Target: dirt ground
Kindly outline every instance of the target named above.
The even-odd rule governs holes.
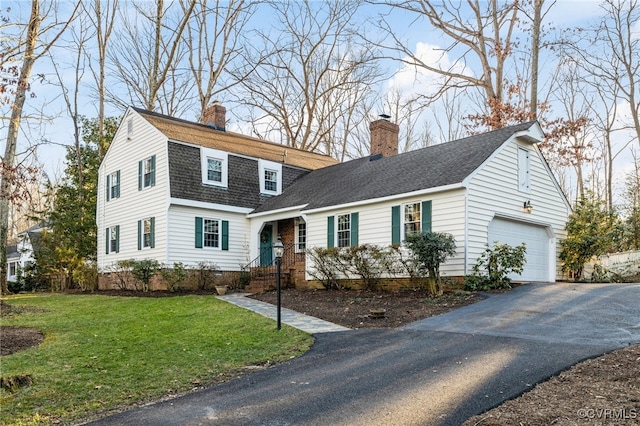
[[[533,425],[640,425],[640,345],[608,353],[601,357],[586,361],[536,386],[530,391],[488,412],[468,420],[463,426]],[[351,328],[395,328],[413,321],[442,313],[481,300],[480,296],[466,293],[446,294],[442,297],[435,299],[420,291],[409,291],[398,293],[381,293],[350,291],[297,291],[293,289],[282,290],[281,298],[282,306]],[[40,331],[26,328],[0,326],[0,347],[2,356],[10,354],[39,344],[44,339]],[[18,315],[24,310],[0,300],[0,315]],[[254,298],[276,304],[276,292],[253,296]],[[151,292],[143,295],[147,297],[166,297],[174,294],[163,292]],[[108,294],[123,296],[139,296],[143,294],[128,292],[109,292]],[[375,318],[375,310],[384,310],[383,318]]]

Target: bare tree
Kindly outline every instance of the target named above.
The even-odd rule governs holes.
[[[594,27],[579,32],[581,37],[588,36],[586,45],[583,40],[567,43],[565,47],[568,53],[585,72],[594,87],[616,95],[617,101],[627,103],[630,115],[624,127],[633,130],[640,147],[640,38],[637,34],[637,24],[640,20],[640,2],[636,0],[623,1],[619,0],[605,0],[602,6],[604,13],[602,20]]]
[[[203,0],[199,0],[193,12],[193,19],[187,27],[185,35],[189,53],[188,58],[189,66],[197,92],[201,114],[219,94],[233,85],[237,84],[237,80],[225,81],[225,75],[227,69],[240,54],[246,26],[255,9],[255,1],[245,0],[216,0],[208,2]],[[182,3],[184,10],[189,5]]]
[[[93,3],[83,4],[84,9],[86,16],[90,19],[95,30],[95,36],[98,53],[98,60],[97,69],[95,69],[93,61],[89,61],[89,65],[92,71],[96,86],[98,109],[99,131],[103,137],[105,133],[105,111],[106,81],[107,49],[111,35],[112,35],[119,3],[119,0],[94,0]],[[99,146],[99,154],[101,158],[105,155],[107,141],[103,140]]]
[[[58,40],[73,20],[78,8],[77,3],[74,8],[69,19],[62,21],[55,19],[50,23],[45,19],[56,12],[53,3],[42,11],[40,0],[32,0],[31,11],[25,33],[17,39],[20,46],[12,52],[20,51],[22,56],[20,62],[14,65],[17,72],[18,77],[14,84],[4,85],[3,91],[8,89],[14,92],[11,108],[4,155],[2,159],[2,172],[0,183],[0,294],[8,293],[6,269],[7,267],[6,256],[7,235],[10,201],[18,194],[11,190],[17,178],[14,167],[18,138],[26,97],[30,87],[31,72],[36,61],[47,53]],[[53,35],[45,41],[48,35]],[[3,66],[7,65],[3,60]]]
[[[363,119],[354,117],[355,107],[371,94],[370,89],[382,75],[372,61],[373,53],[365,47],[356,45],[351,22],[358,9],[359,1],[333,0],[329,2],[277,2],[269,3],[278,22],[272,33],[258,32],[254,40],[258,41],[249,52],[245,60],[248,67],[239,71],[248,77],[241,80],[242,91],[240,102],[252,109],[251,121],[254,133],[264,137],[274,131],[286,145],[302,149],[329,154],[337,158],[343,158],[349,130]],[[253,69],[249,75],[247,68]]]
[[[196,0],[190,0],[181,8],[171,9],[171,5],[165,9],[165,0],[158,0],[154,9],[149,11],[149,2],[131,3],[131,7],[119,9],[122,24],[107,55],[117,78],[128,92],[130,98],[124,101],[118,91],[107,88],[107,98],[121,106],[125,103],[141,104],[147,109],[153,111],[158,110],[169,115],[179,115],[182,102],[175,103],[177,98],[168,99],[167,95],[175,96],[176,91],[184,90],[184,84],[188,84],[189,73],[178,66],[187,53],[183,36],[196,4]],[[172,87],[164,87],[170,83]],[[188,100],[184,97],[181,101]]]
[[[433,63],[425,61],[399,38],[397,29],[388,22],[385,17],[381,17],[378,24],[387,39],[392,40],[390,44],[386,42],[376,44],[398,53],[400,57],[392,57],[407,65],[423,69],[442,77],[440,88],[427,96],[428,101],[438,100],[447,90],[473,87],[484,94],[484,105],[488,114],[493,116],[492,122],[498,127],[504,126],[501,114],[501,107],[507,86],[507,62],[513,53],[514,45],[514,34],[519,12],[518,1],[499,2],[495,0],[486,1],[468,0],[465,7],[462,3],[436,2],[425,0],[408,0],[382,3],[409,13],[415,16],[417,22],[426,21],[441,33],[451,42],[441,50],[441,59],[449,58]]]

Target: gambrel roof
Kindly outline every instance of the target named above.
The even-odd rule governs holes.
[[[256,213],[289,208],[296,206],[307,206],[302,210],[309,210],[380,198],[451,185],[460,184],[508,140],[517,133],[527,131],[534,126],[538,127],[537,122],[533,121],[405,153],[389,157],[373,156],[354,160],[313,171],[300,178],[281,195],[268,200],[251,213]]]
[[[131,108],[140,115],[169,139],[173,141],[187,143],[247,156],[277,162],[296,167],[312,170],[336,164],[338,161],[329,156],[310,152],[294,148],[237,133],[219,130],[207,125],[180,119],[133,107]]]

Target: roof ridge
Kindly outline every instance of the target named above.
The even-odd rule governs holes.
[[[249,140],[273,146],[295,151],[301,153],[317,156],[332,158],[330,155],[306,150],[299,148],[260,138],[232,131],[216,129],[206,124],[201,123],[167,115],[133,106],[130,107],[141,115],[150,115],[160,119],[181,123],[181,124],[195,126],[207,130],[219,132],[230,136],[239,137]]]

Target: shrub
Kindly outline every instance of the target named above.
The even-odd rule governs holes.
[[[131,272],[133,276],[137,281],[141,283],[142,287],[142,291],[147,292],[149,289],[149,285],[152,278],[157,273],[161,270],[162,266],[157,260],[153,259],[145,259],[138,261],[134,261],[133,266]]]
[[[487,245],[485,250],[478,259],[473,268],[473,274],[465,278],[465,289],[473,291],[482,290],[487,290],[501,288],[510,288],[511,279],[506,276],[511,273],[521,274],[526,262],[526,247],[525,243],[515,247],[512,247],[507,244],[501,244],[496,241],[492,249]]]
[[[162,269],[161,274],[166,284],[169,291],[173,292],[177,291],[187,278],[188,274],[186,268],[182,262],[174,262],[172,268],[166,268]]]
[[[427,285],[428,289],[433,296],[442,294],[440,271],[440,266],[449,257],[455,255],[456,251],[456,246],[454,237],[450,234],[444,233],[426,232],[407,235],[405,242],[406,246],[413,252],[417,262],[417,269],[419,273],[427,278]]]
[[[112,265],[108,269],[115,278],[115,283],[117,287],[121,290],[126,290],[131,289],[129,285],[132,280],[132,271],[135,260],[133,259],[124,259],[126,260],[121,260]],[[135,287],[135,281],[134,284]]]
[[[215,286],[216,275],[219,273],[219,269],[216,263],[208,261],[202,261],[198,263],[197,270],[198,285],[199,289],[203,290],[207,289],[208,284],[211,287]]]
[[[342,271],[348,276],[357,275],[363,282],[365,289],[369,290],[375,288],[384,270],[381,260],[383,252],[380,248],[374,245],[366,244],[348,247],[339,251],[339,259],[342,266]]]
[[[74,269],[72,273],[73,281],[78,284],[80,288],[84,291],[93,291],[97,289],[98,283],[98,272],[96,263],[88,261],[84,262]]]
[[[322,284],[325,289],[337,289],[341,288],[338,279],[339,273],[343,266],[339,262],[339,253],[340,249],[336,248],[329,248],[315,247],[307,250],[307,254],[314,266],[314,267],[307,272]]]

